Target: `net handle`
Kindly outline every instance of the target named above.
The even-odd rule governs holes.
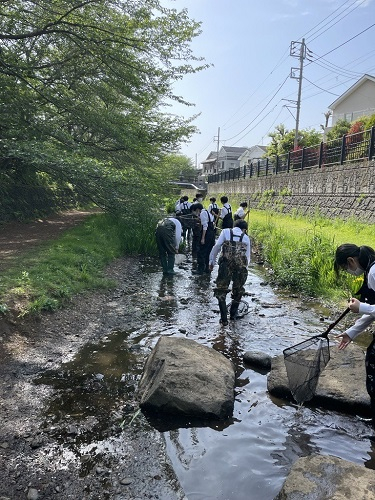
[[[322,334],[317,337],[320,337],[327,338],[329,333],[350,311],[350,310],[349,306],[339,317],[336,321],[329,325],[329,326],[326,331]]]

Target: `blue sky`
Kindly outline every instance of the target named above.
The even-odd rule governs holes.
[[[173,106],[169,111],[185,117],[201,113],[194,123],[200,131],[192,137],[190,143],[182,146],[180,152],[199,164],[212,151],[216,151],[218,130],[220,126],[220,146],[252,146],[256,144],[268,145],[269,139],[268,134],[281,122],[289,129],[295,128],[295,109],[285,107],[294,105],[285,99],[297,101],[298,81],[289,77],[292,67],[299,68],[299,60],[290,56],[290,45],[292,41],[300,42],[304,36],[312,62],[305,60],[300,117],[300,128],[319,128],[325,121],[324,114],[332,102],[352,85],[365,73],[375,75],[375,0],[163,0],[164,5],[178,9],[187,8],[190,18],[202,22],[202,34],[193,41],[192,46],[195,55],[204,57],[206,62],[212,64],[210,68],[196,74],[187,76],[174,87],[175,93],[192,103],[194,107]]]

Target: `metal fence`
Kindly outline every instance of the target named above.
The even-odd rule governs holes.
[[[209,184],[226,181],[237,180],[244,178],[258,177],[278,174],[283,172],[300,171],[310,168],[341,164],[363,160],[372,160],[375,156],[375,126],[370,129],[350,135],[345,135],[341,138],[326,142],[322,142],[318,145],[304,148],[281,155],[270,158],[259,159],[245,166],[227,170],[219,173],[209,175],[207,179]]]

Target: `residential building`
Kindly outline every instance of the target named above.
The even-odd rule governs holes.
[[[202,170],[201,174],[204,178],[208,178],[206,177],[211,174],[217,173],[217,156],[218,158],[217,152],[213,151],[211,151],[207,158],[207,159],[202,162],[201,163]]]
[[[239,166],[242,167],[246,165],[249,165],[252,161],[257,160],[263,158],[267,150],[267,146],[258,145],[256,145],[246,149],[247,150],[243,152],[239,158]]]
[[[375,113],[375,77],[367,74],[365,74],[353,85],[330,105],[329,108],[332,112],[332,126],[334,126],[339,119],[344,119],[351,122],[362,116],[369,116]],[[330,128],[331,127],[326,127],[325,134]]]
[[[219,152],[218,159],[218,172],[227,171],[231,169],[236,168],[240,166],[240,162],[239,157],[249,148],[243,147],[238,147],[222,146]]]

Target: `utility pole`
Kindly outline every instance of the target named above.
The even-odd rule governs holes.
[[[217,158],[216,156],[217,171],[218,173],[219,167],[219,153],[220,135],[220,127],[218,127],[218,135],[214,137],[214,141],[218,140],[217,141]]]
[[[299,83],[298,90],[297,104],[296,119],[295,133],[294,144],[295,149],[298,145],[299,122],[300,116],[301,98],[302,90],[303,68],[304,60],[306,57],[306,48],[305,39],[302,39],[302,42],[291,42],[290,51],[290,55],[293,57],[298,57],[300,62],[299,68],[291,68],[291,78],[297,79]],[[295,76],[298,71],[299,69],[299,76]]]

